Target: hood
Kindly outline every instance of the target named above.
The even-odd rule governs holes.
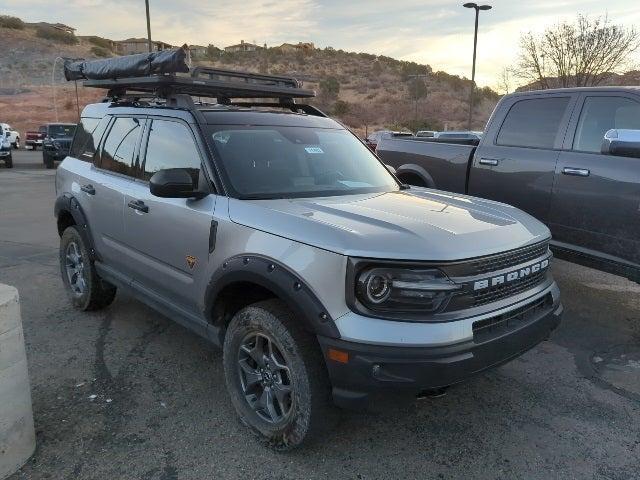
[[[550,237],[548,228],[529,215],[511,206],[487,200],[422,188],[413,187],[409,190],[385,193],[318,198],[262,200],[229,200],[229,214],[233,222],[347,256],[407,260],[459,260],[493,254],[529,245]]]

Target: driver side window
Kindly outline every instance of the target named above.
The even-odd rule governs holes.
[[[588,152],[599,153],[605,133],[611,129],[629,129],[640,130],[640,104],[630,99],[621,97],[601,96],[603,97],[586,97],[578,124],[573,146],[573,150]]]
[[[188,170],[195,182],[197,182],[201,166],[201,161],[199,152],[192,134],[189,128],[181,122],[154,119],[152,123],[149,134],[142,174],[143,179],[148,181],[158,170],[173,168],[183,168]]]

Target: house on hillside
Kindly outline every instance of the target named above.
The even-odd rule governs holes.
[[[314,51],[315,47],[313,42],[299,42],[296,44],[284,43],[278,47],[274,47],[284,52],[299,52],[297,51],[307,52]]]
[[[126,55],[144,53],[148,53],[148,40],[145,38],[131,38],[115,42],[116,52],[120,55]],[[173,48],[173,46],[165,42],[159,41],[152,41],[152,51],[159,51]]]
[[[244,52],[255,51],[262,47],[255,44],[247,42],[241,40],[240,44],[231,45],[224,48],[225,52]]]
[[[205,56],[206,56],[207,51],[207,47],[206,46],[196,45],[190,45],[189,48],[190,54],[192,58],[201,58]]]

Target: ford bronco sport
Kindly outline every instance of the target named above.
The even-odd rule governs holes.
[[[333,407],[362,408],[380,392],[404,392],[408,397],[438,390],[513,359],[545,339],[559,323],[562,311],[558,288],[550,273],[549,229],[529,215],[505,204],[402,184],[355,135],[314,108],[293,100],[313,96],[293,79],[198,68],[189,76],[170,75],[86,81],[84,85],[109,89],[107,101],[85,107],[69,155],[57,169],[55,213],[60,240],[60,273],[74,307],[83,310],[103,309],[113,301],[117,289],[124,290],[223,348],[223,365],[230,398],[241,419],[268,444],[277,449],[293,448],[326,427]],[[214,97],[218,103],[194,103],[193,97]]]

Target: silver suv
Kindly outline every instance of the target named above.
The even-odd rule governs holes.
[[[165,95],[163,101],[145,101],[124,91],[122,79],[109,93],[110,101],[85,107],[69,154],[57,170],[55,212],[60,238],[61,275],[74,307],[85,311],[108,306],[120,288],[222,348],[228,394],[242,420],[274,449],[292,448],[330,425],[334,407],[365,408],[376,393],[403,393],[408,398],[439,391],[486,369],[511,360],[547,338],[561,319],[559,292],[549,270],[549,230],[531,216],[507,205],[457,194],[402,185],[355,135],[317,110],[291,101],[307,92],[292,85],[261,94],[282,100],[258,103],[261,92],[252,90],[252,101],[231,102],[229,96],[249,96],[234,86],[238,80],[211,80],[210,96],[216,96],[219,104],[195,104],[184,92],[204,97],[206,79],[190,89],[185,77],[176,77],[175,84],[164,75],[161,92],[132,80],[131,89]],[[113,80],[86,82],[107,89]]]

